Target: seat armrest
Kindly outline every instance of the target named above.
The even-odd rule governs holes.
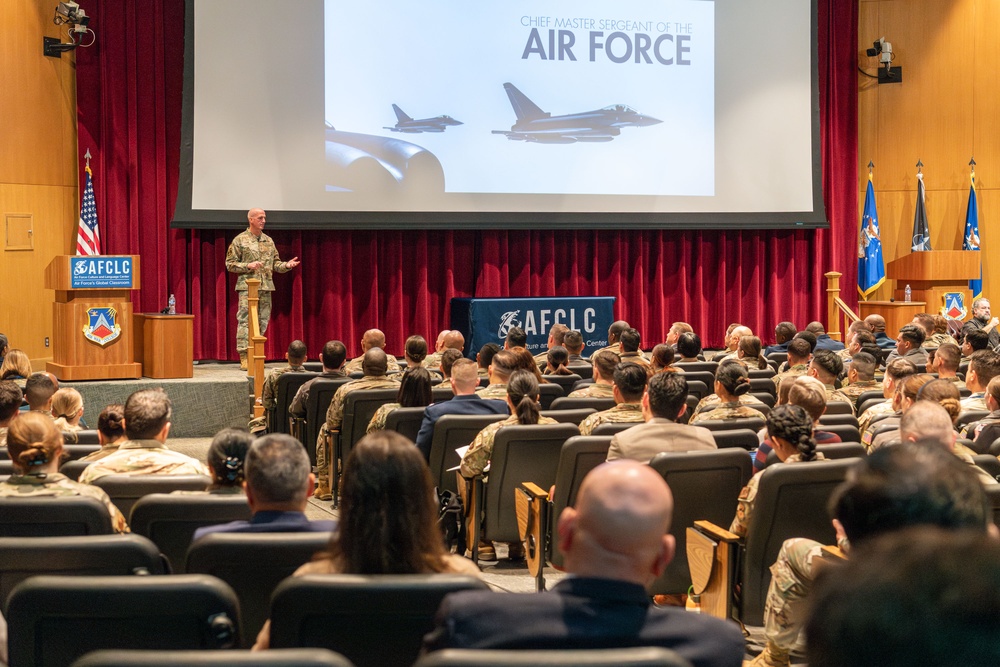
[[[733,542],[737,543],[741,540],[740,536],[718,526],[710,521],[704,520],[699,520],[694,522],[694,529],[720,542]]]

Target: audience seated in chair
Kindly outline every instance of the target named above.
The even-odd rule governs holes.
[[[528,595],[465,591],[447,596],[439,609],[436,629],[425,638],[425,651],[452,648],[497,649],[557,649],[656,646],[672,649],[698,667],[742,664],[744,642],[737,625],[674,608],[654,608],[646,589],[672,559],[675,544],[668,532],[673,505],[669,489],[661,477],[649,467],[634,461],[616,461],[600,465],[584,479],[574,508],[566,508],[560,517],[557,531],[566,571],[572,574],[549,591]]]
[[[992,517],[985,494],[974,473],[954,457],[939,442],[923,440],[919,442],[909,441],[877,451],[862,461],[851,476],[835,493],[831,503],[834,527],[842,550],[854,549],[879,536],[911,526],[930,525],[952,530],[974,530],[986,533]],[[784,542],[774,565],[764,615],[767,644],[764,652],[752,662],[754,667],[781,667],[789,664],[789,654],[799,635],[816,574],[823,564],[823,545],[812,540],[792,539]],[[895,569],[896,561],[884,561],[878,565],[885,570]],[[875,641],[879,635],[866,624],[868,641]],[[941,664],[924,655],[916,661],[920,664]],[[890,621],[899,626],[898,616]],[[920,573],[911,583],[924,576]]]
[[[802,407],[813,421],[813,438],[817,445],[841,442],[841,438],[837,435],[819,428],[819,421],[826,410],[826,392],[822,383],[815,378],[807,376],[801,376],[787,382],[782,387],[788,387],[788,404]],[[761,472],[766,466],[767,456],[773,449],[773,444],[767,436],[766,427],[761,434],[764,438],[757,449],[753,464],[755,474]]]
[[[425,357],[422,361],[422,365],[430,370],[437,370],[441,368],[444,353],[448,350],[456,350],[461,358],[464,349],[465,341],[464,335],[459,330],[446,330],[441,332],[438,337],[435,348],[435,352]]]
[[[927,373],[936,373],[939,379],[945,379],[954,383],[960,390],[967,388],[966,383],[957,374],[961,361],[961,351],[957,345],[950,343],[943,343],[937,349],[930,352],[926,367]]]
[[[769,368],[768,364],[762,353],[762,344],[760,338],[753,336],[742,336],[738,344],[736,358],[749,369],[758,370],[765,370]]]
[[[96,461],[104,458],[117,451],[121,445],[127,442],[124,425],[124,406],[120,404],[110,404],[103,409],[98,417],[97,428],[101,449],[82,458],[83,461]]]
[[[338,531],[332,533],[328,549],[296,571],[295,576],[310,574],[426,574],[438,572],[479,576],[479,569],[467,559],[445,552],[437,522],[437,509],[430,475],[425,462],[411,441],[393,431],[380,431],[366,436],[355,445],[345,464]],[[255,651],[270,647],[270,621],[258,635]]]
[[[610,409],[595,413],[585,418],[580,424],[580,435],[590,435],[601,423],[639,423],[643,421],[642,407],[640,403],[645,392],[648,375],[644,367],[634,363],[622,362],[615,368],[614,375],[613,395],[616,405]]]
[[[895,411],[892,405],[892,398],[896,392],[897,384],[907,377],[916,373],[916,367],[906,359],[897,359],[887,366],[882,382],[882,390],[885,401],[867,409],[862,414],[858,415],[859,432],[863,434],[874,419],[880,416],[890,414]]]
[[[52,398],[58,388],[58,382],[47,373],[39,372],[30,375],[24,383],[24,398],[27,403],[27,411],[43,413],[51,420]]]
[[[23,388],[27,379],[32,375],[32,369],[28,355],[22,350],[15,348],[11,348],[6,354],[0,366],[0,380],[7,380],[14,381],[18,386]]]
[[[612,439],[607,458],[609,461],[617,459],[631,459],[645,463],[662,451],[712,450],[716,448],[715,438],[706,428],[682,424],[677,421],[686,410],[687,382],[682,373],[662,373],[652,376],[641,399],[642,413],[645,423],[635,426],[615,435]]]
[[[171,493],[189,495],[232,495],[245,493],[244,485],[245,479],[245,464],[249,450],[254,440],[254,436],[243,428],[227,428],[218,432],[210,444],[206,458],[212,481],[205,491],[190,491],[178,490]]]
[[[289,413],[295,417],[302,418],[306,417],[306,408],[310,390],[315,381],[321,379],[346,378],[347,376],[343,369],[345,363],[347,351],[343,343],[338,340],[331,340],[326,343],[321,352],[322,373],[318,376],[305,382],[297,391],[289,407]]]
[[[59,389],[53,394],[51,411],[56,425],[61,431],[71,433],[85,429],[81,422],[84,412],[84,404],[82,396],[76,389],[64,387]]]
[[[988,453],[990,445],[1000,437],[1000,376],[992,378],[987,387],[985,399],[987,407],[990,411],[989,416],[966,425],[961,432],[961,437],[974,440],[975,450],[980,453]]]
[[[593,366],[593,376],[594,382],[582,389],[572,391],[568,396],[572,398],[613,398],[614,371],[621,360],[616,352],[604,349],[595,352],[591,359]]]
[[[928,527],[892,533],[865,545],[847,564],[828,573],[817,585],[814,605],[806,629],[808,663],[812,667],[900,667],[919,664],[958,667],[995,665],[1000,657],[1000,635],[995,630],[1000,573],[1000,542],[978,530],[960,533]]]
[[[18,415],[23,399],[23,392],[12,380],[4,380],[0,382],[0,447],[6,446],[7,431],[10,424]]]
[[[385,428],[386,419],[393,410],[402,407],[425,407],[432,402],[432,388],[430,371],[419,365],[408,367],[402,374],[395,402],[387,403],[378,408],[368,424],[366,433],[370,434],[374,432]]]
[[[787,353],[788,349],[788,344],[793,338],[797,332],[795,324],[789,321],[782,321],[775,326],[775,339],[776,343],[765,348],[764,353],[765,356],[775,353]]]
[[[450,400],[430,405],[424,410],[424,417],[416,438],[416,446],[428,461],[429,459],[435,423],[443,416],[447,414],[475,415],[480,414],[507,414],[509,410],[506,401],[483,399],[475,393],[478,382],[477,365],[470,360],[460,358],[452,366],[449,382],[455,396]]]
[[[225,532],[320,532],[331,531],[337,525],[333,520],[309,521],[304,512],[315,485],[315,476],[311,473],[309,459],[300,442],[285,434],[270,434],[254,440],[246,456],[244,486],[248,503],[253,513],[250,521],[234,521],[229,523],[199,528],[193,535],[194,541],[207,534]]]
[[[88,496],[96,499],[106,506],[111,517],[112,526],[116,532],[128,532],[125,518],[102,489],[73,481],[58,472],[63,446],[62,436],[50,417],[33,412],[15,418],[8,427],[7,446],[16,473],[0,484],[0,507],[4,497],[15,498],[37,497]]]
[[[961,401],[963,412],[977,410],[988,410],[985,400],[985,392],[990,381],[995,377],[1000,376],[1000,354],[991,350],[980,350],[973,353],[970,358],[966,379],[966,385],[973,393]]]
[[[786,347],[787,359],[787,369],[774,375],[771,380],[775,383],[776,390],[780,391],[782,381],[788,378],[792,378],[807,374],[809,369],[809,363],[812,355],[810,344],[807,339],[803,336],[796,334]]]
[[[89,483],[103,476],[115,474],[136,475],[156,474],[191,475],[209,475],[206,466],[198,460],[167,448],[165,444],[170,429],[171,403],[166,393],[160,389],[139,390],[129,396],[124,407],[125,430],[128,441],[120,446],[119,450],[90,465],[81,473],[80,482]]]
[[[864,351],[858,351],[850,359],[846,378],[848,383],[840,389],[841,393],[848,397],[855,406],[857,412],[857,401],[859,396],[866,391],[881,389],[881,384],[873,378],[878,364],[877,358]]]
[[[696,363],[702,361],[699,357],[702,353],[702,345],[700,337],[697,333],[691,331],[682,333],[678,338],[676,345],[677,363]]]
[[[732,358],[720,363],[715,376],[714,393],[702,399],[696,408],[695,413],[691,418],[690,423],[695,424],[700,421],[713,420],[727,420],[751,417],[758,418],[763,416],[761,412],[752,407],[756,404],[761,404],[759,400],[750,395],[751,387],[746,367],[736,359]]]

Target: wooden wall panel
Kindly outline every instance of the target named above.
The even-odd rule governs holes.
[[[0,331],[9,337],[11,345],[26,350],[36,368],[52,356],[44,344],[45,337],[51,337],[53,292],[43,288],[42,276],[45,267],[55,255],[69,253],[74,246],[78,211],[76,100],[74,57],[69,53],[58,59],[45,57],[42,52],[42,36],[59,37],[62,29],[52,24],[55,0],[4,0],[0,5],[0,60],[4,65],[0,70],[0,126],[4,135],[0,145],[0,222],[9,214],[26,214],[32,217],[32,250],[5,250],[0,243]]]
[[[859,63],[870,72],[875,64],[863,51],[882,35],[893,44],[897,64],[905,68],[902,84],[872,85],[872,80],[859,73],[859,167],[872,159],[876,165],[874,180],[886,262],[909,252],[916,192],[915,165],[918,158],[924,162],[927,211],[934,249],[961,249],[969,185],[968,159],[976,156],[980,232],[984,249],[984,292],[989,296],[994,285],[1000,290],[1000,264],[994,266],[990,258],[1000,253],[1000,80],[996,73],[1000,67],[1000,4],[992,0],[861,0],[859,16]],[[859,172],[859,220],[867,182],[865,169]],[[887,300],[895,286],[891,279],[871,298]]]

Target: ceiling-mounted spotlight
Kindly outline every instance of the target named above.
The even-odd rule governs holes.
[[[43,52],[46,56],[59,58],[62,53],[74,50],[79,46],[89,46],[93,44],[94,38],[87,44],[82,44],[83,35],[89,33],[96,38],[93,32],[88,26],[90,18],[77,2],[59,2],[55,9],[53,23],[57,25],[68,25],[69,43],[63,43],[59,38],[43,37]]]

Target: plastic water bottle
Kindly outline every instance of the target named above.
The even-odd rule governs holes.
[[[168,301],[168,314],[172,315],[176,315],[176,301],[174,295],[170,294]],[[909,295],[909,287],[907,287],[907,295]],[[906,300],[909,300],[908,296]]]
[[[904,292],[904,301],[907,303],[911,302],[911,298],[912,294],[910,285],[906,284]]]

